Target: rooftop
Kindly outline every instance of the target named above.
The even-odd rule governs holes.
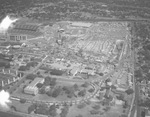
[[[36,78],[27,86],[30,87],[35,87],[37,83],[39,83],[45,80],[42,78]]]
[[[29,24],[21,23],[18,23],[14,24],[14,26],[8,30],[8,34],[19,34],[20,36],[20,34],[24,35],[28,35],[36,37],[41,36],[43,33],[39,31],[39,26],[35,24]]]

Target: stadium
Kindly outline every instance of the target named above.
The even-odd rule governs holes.
[[[5,41],[18,42],[26,42],[27,40],[34,39],[40,37],[44,36],[43,35],[43,34],[40,30],[40,26],[38,24],[30,23],[29,21],[29,24],[27,20],[26,23],[24,20],[21,19],[17,20],[14,24],[13,22],[13,26],[10,26],[7,31],[3,32],[0,33],[0,41],[5,42]]]

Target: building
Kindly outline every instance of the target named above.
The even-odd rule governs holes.
[[[28,94],[35,95],[38,93],[38,89],[36,85],[39,83],[44,83],[44,78],[35,78],[28,86],[24,88],[24,92]]]
[[[24,22],[18,21],[15,23],[14,23],[13,27],[10,27],[7,31],[7,32],[0,34],[0,41],[5,41],[20,42],[25,42],[30,39],[33,39],[39,37],[43,37],[43,33],[41,32],[39,28],[40,28],[39,25],[35,24],[29,24]]]
[[[89,23],[85,22],[87,23],[79,22],[70,22],[70,25],[74,27],[83,27],[88,28],[92,26],[92,23]]]

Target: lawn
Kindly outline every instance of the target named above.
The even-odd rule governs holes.
[[[20,112],[27,113],[28,113],[28,107],[32,104],[28,103],[25,103],[23,104],[18,101],[12,100],[11,106],[12,105],[17,108],[15,109]]]

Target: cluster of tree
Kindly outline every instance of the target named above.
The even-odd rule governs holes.
[[[55,75],[60,76],[65,72],[61,70],[51,69],[50,72],[51,75]]]
[[[30,69],[29,67],[25,66],[20,66],[18,70],[21,71],[26,71]]]
[[[120,94],[120,95],[115,97],[119,100],[120,100],[124,101],[125,99],[125,98],[124,94]]]
[[[37,76],[36,74],[28,74],[26,77],[26,79],[34,80]]]
[[[142,102],[138,105],[145,107],[148,107],[150,110],[150,99],[148,99],[141,101]]]
[[[69,110],[69,106],[64,106],[61,110],[60,117],[67,117],[68,112]]]
[[[34,67],[39,63],[35,62],[29,62],[29,64],[28,62],[26,66],[20,66],[18,70],[21,71],[25,71],[30,69],[30,67]]]
[[[99,110],[100,109],[100,105],[96,105],[92,107],[94,110]]]
[[[28,107],[28,112],[29,114],[34,111],[36,111],[34,110],[38,107],[37,106],[36,104],[33,104]]]
[[[74,87],[65,86],[61,89],[63,89],[67,95],[68,98],[72,98],[74,95],[75,90]],[[76,85],[75,86],[77,89]]]
[[[22,99],[24,98],[20,99],[20,103],[24,104],[25,102],[26,104],[26,99]]]
[[[54,104],[49,107],[45,104],[33,104],[28,107],[28,112],[29,114],[34,111],[36,114],[49,115],[53,117],[55,117],[57,115],[56,106]]]
[[[124,103],[123,108],[127,108],[129,105],[127,100],[125,100]]]
[[[90,85],[88,84],[90,83],[86,82],[80,86],[82,86],[82,87],[86,88]]]
[[[38,89],[42,88],[43,84],[42,83],[38,83],[37,85],[36,83],[37,88],[40,88]]]
[[[78,95],[80,97],[82,97],[86,95],[86,89],[84,89],[80,91],[79,90]]]
[[[81,109],[87,106],[86,105],[85,103],[81,103],[77,105],[78,110],[79,109]]]
[[[46,92],[45,87],[43,85],[40,89],[39,87],[39,94],[45,94]]]
[[[56,78],[52,78],[48,76],[46,77],[45,78],[44,85],[48,86],[49,85],[53,87],[56,85]]]
[[[49,111],[49,115],[53,117],[55,117],[57,114],[56,106],[54,104],[50,106]]]
[[[91,93],[94,92],[94,88],[91,88],[87,91]]]
[[[125,92],[129,95],[133,93],[134,92],[133,89],[130,88],[125,91]]]
[[[90,110],[90,114],[92,115],[96,115],[100,113],[99,110],[98,110],[92,109],[94,110]]]
[[[0,62],[0,67],[9,68],[10,68],[10,63],[8,62]]]
[[[60,93],[61,93],[62,89],[61,87],[58,87],[55,89],[54,90],[52,93],[52,97],[56,98]]]
[[[39,62],[35,62],[34,61],[27,63],[27,65],[26,66],[30,68],[30,67],[34,67],[39,64],[37,63]]]
[[[150,61],[149,63],[150,57],[150,51],[149,53],[150,47],[150,39],[149,41],[150,35],[150,25],[147,23],[136,23],[138,22],[134,23],[131,31],[133,34],[131,35],[134,35],[134,38],[132,38],[132,46],[134,50],[139,50],[137,51],[135,67],[136,68],[135,71],[135,78],[140,82],[145,79],[148,80],[150,80],[150,73],[148,72],[150,68],[149,65],[150,67]]]

